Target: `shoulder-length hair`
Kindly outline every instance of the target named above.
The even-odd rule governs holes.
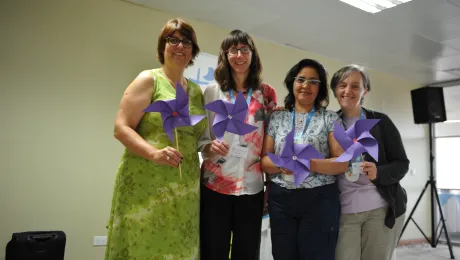
[[[234,80],[232,76],[232,69],[228,59],[227,53],[228,49],[239,44],[239,43],[247,45],[251,49],[252,57],[248,75],[245,82],[245,86],[254,90],[258,89],[261,85],[262,81],[261,77],[262,67],[258,52],[256,48],[253,40],[251,36],[245,32],[238,30],[232,30],[229,34],[221,43],[220,52],[218,59],[218,64],[215,71],[215,81],[219,84],[222,91],[225,92],[236,88]]]
[[[303,59],[292,67],[288,72],[284,80],[284,84],[288,91],[288,93],[284,100],[285,104],[285,108],[291,112],[294,108],[295,102],[295,98],[293,90],[293,86],[295,78],[298,74],[303,68],[308,67],[314,68],[317,72],[319,76],[320,83],[319,87],[319,91],[314,103],[315,109],[320,109],[321,107],[326,108],[329,104],[328,82],[327,77],[327,72],[322,64],[315,60],[309,59]]]

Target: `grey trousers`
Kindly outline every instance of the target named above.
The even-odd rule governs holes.
[[[387,206],[374,210],[353,214],[341,214],[338,243],[336,249],[336,260],[391,260],[401,232],[405,217],[405,214],[397,218],[394,227],[391,229],[385,226],[384,221],[387,210]]]

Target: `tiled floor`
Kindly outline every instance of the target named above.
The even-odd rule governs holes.
[[[449,251],[447,245],[441,244],[438,245],[437,248],[433,248],[428,244],[421,245],[402,247],[398,247],[396,250],[396,259],[391,260],[444,260],[451,259]],[[453,249],[455,259],[460,259],[460,247],[454,246]]]

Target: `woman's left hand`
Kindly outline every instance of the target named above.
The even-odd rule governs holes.
[[[274,112],[277,111],[284,111],[288,110],[284,107],[274,107],[272,111]]]
[[[266,189],[264,193],[264,200],[263,215],[269,214],[268,213],[268,192],[270,187],[270,183],[268,182],[265,187],[266,187]]]
[[[377,176],[377,171],[375,163],[371,162],[363,162],[362,165],[362,170],[365,175],[370,179],[368,180],[374,180]]]

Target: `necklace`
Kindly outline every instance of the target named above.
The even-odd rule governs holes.
[[[308,115],[309,114],[296,112],[295,121],[296,121],[295,124],[296,131],[301,131],[302,127],[303,128],[305,120]]]
[[[304,113],[300,113],[296,112],[298,120],[300,124],[304,124],[303,123],[305,119],[308,114]]]

